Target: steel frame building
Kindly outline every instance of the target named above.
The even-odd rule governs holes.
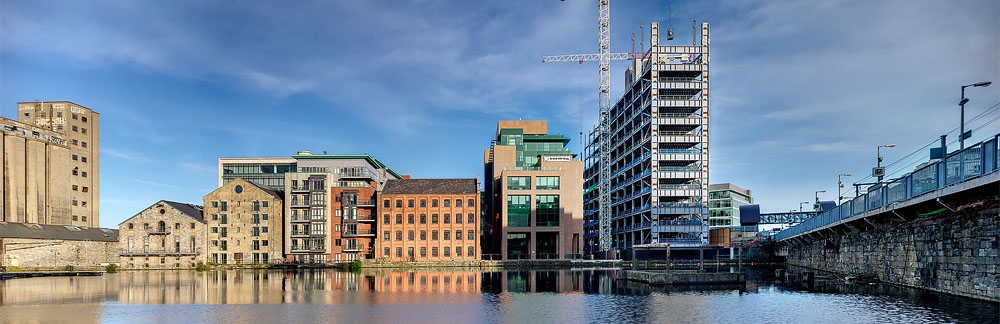
[[[602,194],[600,188],[600,125],[596,126],[588,135],[585,151],[584,231],[585,251],[589,254],[600,253],[600,219],[610,218],[613,253],[602,257],[615,257],[614,251],[629,251],[634,244],[669,243],[674,246],[696,246],[707,242],[708,227],[709,93],[709,23],[701,23],[701,44],[686,46],[659,45],[658,24],[652,22],[649,51],[633,60],[625,75],[625,89],[623,95],[610,108],[610,190],[607,194],[611,213],[601,216],[599,202]]]

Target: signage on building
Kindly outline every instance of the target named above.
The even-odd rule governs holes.
[[[544,156],[544,161],[548,162],[557,161],[571,161],[573,157],[569,156]]]

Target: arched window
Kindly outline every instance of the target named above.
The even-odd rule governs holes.
[[[157,228],[158,230],[158,232],[166,232],[166,226],[164,221],[160,221]]]

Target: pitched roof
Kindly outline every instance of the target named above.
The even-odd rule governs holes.
[[[52,239],[82,241],[93,241],[114,242],[118,241],[118,229],[92,228],[77,226],[32,224],[0,222],[0,238],[19,238]]]
[[[197,220],[202,221],[204,220],[203,213],[203,207],[191,204],[163,200],[162,202]]]
[[[478,191],[476,179],[404,179],[402,180],[388,180],[381,192],[384,194],[474,194]]]
[[[255,182],[247,180],[245,181],[247,182],[263,191],[268,194],[278,199],[283,199],[283,196],[280,194],[274,189],[270,187],[264,186]]]

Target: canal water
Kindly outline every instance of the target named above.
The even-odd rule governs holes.
[[[858,285],[829,281],[810,285],[775,283],[772,269],[753,268],[749,271],[746,285],[663,287],[615,280],[616,269],[503,271],[434,270],[345,272],[334,270],[238,270],[199,272],[189,271],[145,271],[110,274],[100,277],[49,277],[0,281],[0,323],[918,323],[1000,323],[1000,304],[883,284]]]

